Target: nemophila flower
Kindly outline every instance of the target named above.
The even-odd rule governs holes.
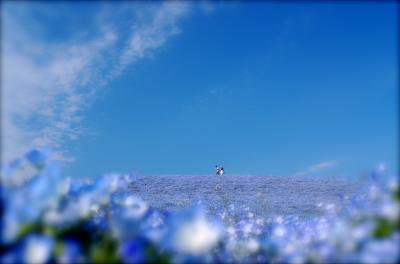
[[[199,254],[204,253],[213,247],[217,242],[219,238],[219,230],[214,226],[201,217],[199,217],[190,222],[184,223],[182,225],[179,229],[176,230],[174,242],[175,248],[178,252],[187,253],[195,255]]]
[[[24,263],[30,263],[34,264],[43,263],[47,263],[51,259],[53,252],[54,245],[55,241],[51,237],[44,235],[35,234],[31,234],[24,240],[23,244],[22,259]]]
[[[100,232],[104,233],[108,232],[110,226],[109,219],[109,215],[110,213],[108,208],[100,208],[97,213],[93,214],[88,220],[88,221],[93,227],[93,229],[97,230]]]
[[[378,210],[378,215],[379,215],[387,219],[393,221],[397,221],[395,220],[399,219],[400,211],[400,204],[392,199],[386,198],[381,200],[383,200]]]
[[[265,220],[262,218],[258,217],[255,219],[255,223],[259,226],[264,226]]]
[[[132,179],[126,175],[122,175],[115,173],[110,173],[112,174],[107,174],[102,177],[102,180],[104,183],[108,188],[108,193],[113,193],[117,191],[121,191],[125,190],[132,181]]]
[[[99,177],[85,182],[80,181],[78,182],[73,182],[69,184],[67,196],[57,211],[51,211],[45,216],[49,223],[57,224],[64,223],[69,223],[76,220],[93,216],[100,214],[104,207],[108,205],[112,196],[115,192],[124,190],[125,186],[123,182],[123,177],[117,174],[108,174],[103,177]]]
[[[42,214],[51,207],[56,205],[61,194],[61,189],[59,183],[61,180],[61,175],[57,164],[53,163],[49,163],[39,171],[35,172],[37,175],[33,177],[22,185],[20,186],[7,186],[2,191],[2,197],[4,204],[4,212],[5,224],[4,228],[8,230],[2,237],[2,239],[9,242],[15,238],[18,233],[20,225],[37,221]]]
[[[375,227],[374,223],[370,221],[367,221],[356,226],[351,229],[351,235],[350,233],[351,238],[359,242],[363,241],[369,238],[370,234],[371,234]]]
[[[38,172],[47,166],[48,163],[55,163],[49,159],[50,151],[43,149],[42,150],[36,149],[37,150],[32,150],[26,153],[24,157],[15,159],[8,164],[2,164],[2,183],[8,186],[18,186],[23,184],[27,181],[38,175]]]
[[[145,202],[140,198],[127,192],[123,192],[115,194],[111,198],[111,202],[112,208],[116,215],[118,214],[120,217],[133,220],[137,220],[143,217],[147,212],[149,208],[146,202]]]
[[[364,247],[359,260],[364,263],[397,263],[400,257],[398,244],[399,245],[400,241],[398,238],[392,237],[392,238],[381,240],[370,240]]]
[[[250,238],[246,240],[245,243],[246,250],[251,254],[255,253],[259,250],[260,246],[260,245],[259,241],[255,238]]]
[[[237,233],[236,229],[232,226],[227,226],[225,230],[227,238],[230,240],[235,240],[237,237]]]
[[[61,252],[57,259],[58,264],[59,263],[65,264],[74,263],[84,263],[88,260],[85,260],[81,247],[78,243],[79,242],[69,239],[64,241],[63,241],[61,245]]]
[[[248,256],[254,255],[258,252],[260,248],[260,244],[258,240],[254,238],[249,238],[247,239],[243,239],[235,240],[228,242],[227,247],[227,248],[234,258],[238,261],[243,261],[248,260],[248,261],[245,262],[249,262]]]
[[[274,220],[276,223],[281,224],[282,224],[284,219],[283,218],[283,217],[279,215],[275,217]]]
[[[124,199],[121,205],[123,207],[123,211],[124,217],[133,219],[137,219],[143,217],[145,213],[146,213],[148,209],[148,205],[140,198],[136,196],[132,195],[130,195]]]
[[[112,197],[112,212],[110,220],[111,222],[111,229],[113,234],[117,239],[121,240],[125,240],[129,238],[137,235],[141,230],[142,221],[144,221],[144,218],[148,212],[148,205],[140,198],[135,196],[128,193],[120,193],[122,194],[117,194]]]
[[[153,228],[143,228],[142,231],[144,237],[155,244],[159,244],[163,242],[162,241],[163,238],[167,232],[167,227],[165,226],[159,226],[161,227]]]
[[[146,259],[146,248],[143,240],[141,239],[133,239],[122,242],[120,247],[119,250],[119,254],[121,258],[124,263],[144,263]]]
[[[7,264],[21,263],[22,262],[21,257],[21,248],[14,248],[12,249],[2,253],[0,256],[0,263]]]
[[[276,238],[284,238],[282,237],[286,236],[287,232],[285,225],[279,224],[275,226],[272,233],[272,236]]]
[[[222,227],[220,223],[207,219],[203,208],[196,206],[173,215],[168,220],[169,229],[164,240],[165,243],[169,249],[177,253],[187,255],[198,255],[205,254],[214,247],[216,246],[221,237],[222,231]]]
[[[50,151],[47,149],[35,149],[31,150],[25,154],[25,158],[34,166],[39,169],[43,168],[46,164],[47,160],[48,162]]]
[[[260,234],[262,230],[262,226],[258,224],[256,219],[245,219],[240,221],[239,221],[236,227],[239,235],[244,237],[248,237],[252,235],[258,235]]]
[[[140,228],[142,231],[143,236],[149,240],[155,243],[159,243],[164,235],[165,235],[166,230],[165,217],[162,213],[158,211],[153,209],[149,209],[147,215],[141,222],[141,224]]]
[[[98,207],[98,203],[94,202],[90,193],[84,194],[80,196],[73,200],[69,201],[67,205],[60,211],[52,211],[46,214],[46,219],[48,223],[56,225],[69,224],[80,219],[86,218],[90,216],[95,213]]]
[[[69,198],[71,198],[76,197],[85,192],[91,189],[92,189],[92,185],[81,180],[73,180],[75,181],[71,181],[69,187],[68,192]]]

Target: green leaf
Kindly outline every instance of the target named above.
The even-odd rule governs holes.
[[[117,248],[117,243],[112,238],[107,236],[108,237],[105,237],[99,242],[93,245],[90,251],[90,257],[93,263],[121,263],[121,261],[119,258],[117,251],[118,247]]]
[[[379,238],[383,238],[387,237],[392,234],[395,228],[394,227],[392,223],[387,219],[382,218],[377,220],[377,225],[374,232],[374,237]]]

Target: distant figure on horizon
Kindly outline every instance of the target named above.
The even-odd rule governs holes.
[[[216,174],[221,176],[222,175],[224,174],[224,168],[221,166],[215,165],[216,169]]]

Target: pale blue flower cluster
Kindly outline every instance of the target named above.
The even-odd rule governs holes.
[[[82,263],[93,262],[106,263],[115,262],[132,263],[155,262],[191,263],[238,262],[307,263],[311,262],[322,263],[396,263],[400,258],[398,246],[400,242],[399,219],[400,209],[398,180],[381,180],[379,171],[373,173],[373,180],[366,190],[353,197],[342,197],[343,208],[336,208],[334,204],[318,204],[326,211],[324,215],[305,220],[295,216],[276,216],[266,219],[258,216],[247,208],[237,208],[228,204],[218,217],[211,217],[200,203],[188,208],[172,212],[152,209],[147,203],[130,191],[130,186],[135,180],[134,175],[109,174],[90,180],[75,180],[63,178],[56,163],[50,160],[49,152],[45,150],[32,150],[22,158],[2,167],[2,196],[3,210],[1,240],[3,250],[0,257],[1,263]],[[243,217],[239,221],[233,217],[235,210],[242,210]]]

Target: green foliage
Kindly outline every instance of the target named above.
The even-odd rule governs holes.
[[[394,199],[398,201],[399,203],[400,201],[400,189],[398,186],[394,191],[393,193]]]
[[[46,234],[50,236],[54,236],[56,232],[56,231],[53,227],[39,223],[33,223],[29,224],[25,224],[21,226],[18,238],[22,238],[24,237],[30,233],[39,233]]]
[[[146,262],[150,263],[154,263],[165,264],[171,263],[170,258],[170,256],[166,254],[160,253],[154,246],[150,245],[146,247]]]
[[[117,253],[118,251],[118,246],[116,241],[114,240],[109,236],[104,236],[99,242],[95,242],[92,246],[90,250],[90,258],[92,263],[121,263],[121,261]]]
[[[83,220],[82,220],[72,225],[69,225],[61,229],[58,229],[55,235],[56,239],[60,240],[63,239],[70,239],[75,241],[79,243],[82,247],[85,253],[88,253],[90,248],[89,247],[93,241],[97,241],[96,240],[99,235],[98,234],[98,230],[97,230],[89,225],[87,221]]]
[[[374,237],[379,238],[385,238],[389,236],[394,232],[395,228],[395,224],[387,219],[381,218],[379,219],[378,219],[376,223],[376,227],[374,233]]]

